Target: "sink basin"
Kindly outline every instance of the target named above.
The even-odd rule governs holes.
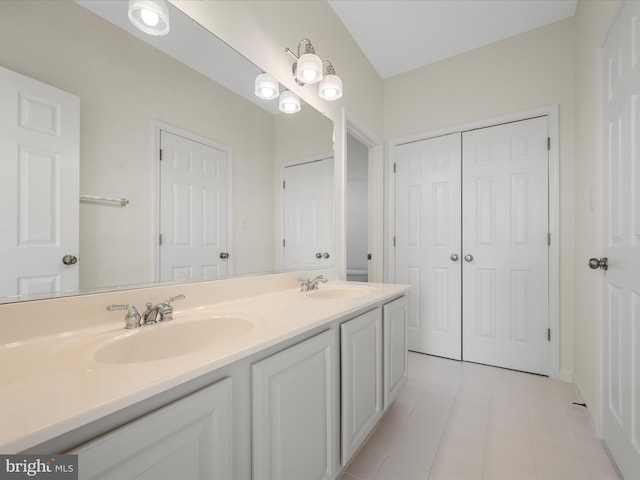
[[[351,285],[320,285],[317,290],[309,291],[308,296],[312,298],[321,299],[349,299],[362,297],[370,295],[375,292],[375,288],[363,286]]]
[[[120,335],[101,347],[95,352],[94,357],[97,361],[105,363],[132,363],[159,360],[188,354],[218,345],[225,345],[231,340],[247,333],[253,329],[254,323],[249,320],[232,316],[219,316],[198,320],[181,322],[177,320],[139,328]]]

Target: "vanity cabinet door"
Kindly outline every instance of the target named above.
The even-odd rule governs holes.
[[[227,378],[194,393],[96,439],[68,453],[78,454],[79,479],[109,479],[120,480],[137,479],[160,480],[212,480],[233,478],[231,403],[231,379]]]
[[[384,408],[387,409],[391,404],[395,398],[407,374],[407,332],[408,304],[407,297],[403,296],[383,306],[384,350]]]
[[[253,478],[261,480],[280,480],[331,479],[336,477],[339,467],[338,355],[336,330],[329,330],[254,364],[252,368],[253,442]]]
[[[342,463],[345,465],[371,432],[383,414],[382,391],[383,380],[382,373],[383,363],[382,338],[383,338],[381,309],[378,308],[346,322],[341,325],[342,438]]]

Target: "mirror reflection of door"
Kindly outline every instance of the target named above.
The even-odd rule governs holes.
[[[368,255],[369,251],[368,240],[369,227],[368,220],[369,215],[368,194],[369,187],[368,182],[368,159],[369,151],[367,147],[348,133],[347,138],[347,171],[346,204],[347,236],[347,280],[368,282]]]
[[[283,249],[283,266],[285,270],[291,270],[307,268],[320,268],[334,264],[333,242],[334,238],[334,158],[325,158],[319,160],[285,166],[283,188],[283,214],[284,224]]]
[[[80,101],[78,97],[48,85],[0,67],[0,172],[0,254],[5,262],[0,275],[0,296],[53,294],[60,291],[73,291],[78,289],[78,263],[65,264],[62,259],[67,255],[77,258],[79,246],[78,232],[79,224],[79,163]]]
[[[160,281],[185,281],[195,279],[205,279],[226,278],[231,272],[229,254],[229,230],[228,225],[229,211],[229,151],[162,130],[160,134],[160,234],[159,263]]]

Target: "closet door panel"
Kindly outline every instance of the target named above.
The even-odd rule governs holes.
[[[463,313],[464,317],[463,356],[464,360],[544,374],[549,374],[548,339],[548,180],[547,117],[533,119],[465,132],[462,139],[463,237]]]
[[[409,297],[408,345],[410,350],[456,359],[461,359],[461,192],[460,187],[461,169],[461,134],[453,134],[398,146],[395,154],[396,180],[396,282],[412,285]]]

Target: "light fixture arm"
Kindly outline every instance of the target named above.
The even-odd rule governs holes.
[[[302,54],[315,54],[315,50],[313,46],[308,38],[304,38],[299,42],[298,47],[298,59],[301,55],[301,48],[304,44],[304,53]]]
[[[334,75],[336,74],[335,70],[333,66],[329,60],[323,60],[323,66],[325,69],[324,75]]]
[[[315,50],[309,39],[303,38],[299,43],[297,49],[297,56],[289,47],[285,48],[285,52],[290,54],[294,59],[298,60],[301,55],[301,49],[304,44],[304,50],[303,54],[309,54],[307,53],[315,54]]]

